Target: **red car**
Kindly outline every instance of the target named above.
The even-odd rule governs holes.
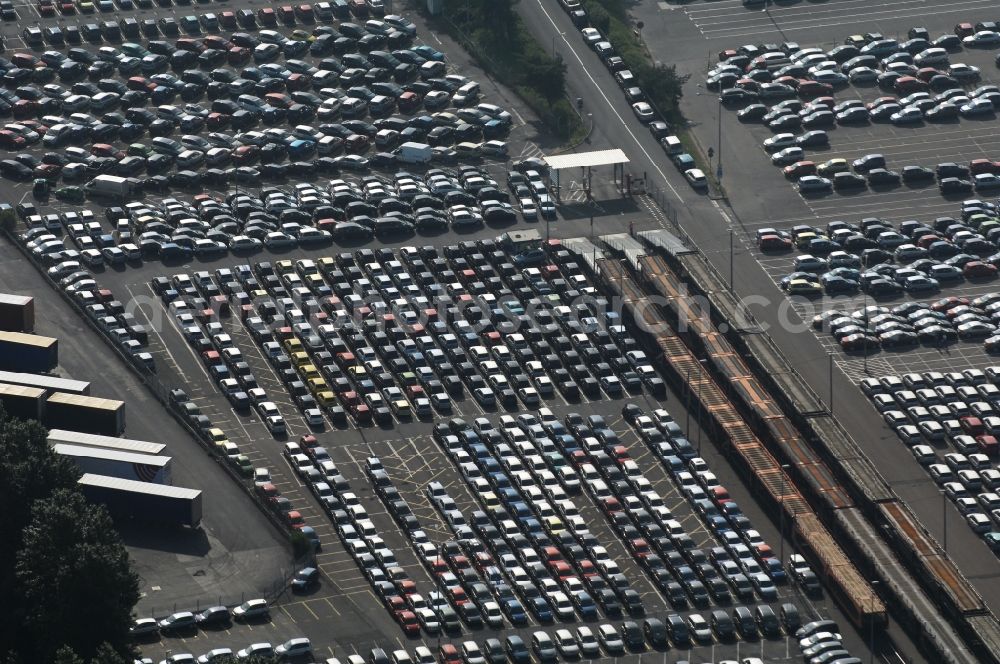
[[[287,525],[292,528],[298,530],[302,529],[306,525],[305,521],[300,512],[296,510],[292,510],[284,514]]]
[[[900,94],[907,95],[917,92],[928,91],[928,84],[918,78],[910,76],[903,76],[896,81],[894,85],[895,91]]]
[[[454,644],[442,644],[439,648],[438,659],[441,664],[461,664],[461,658],[458,650]]]
[[[791,248],[792,244],[790,240],[777,235],[770,234],[761,236],[758,242],[759,249],[763,251],[772,251],[787,250]]]
[[[974,159],[969,162],[969,169],[971,174],[992,173],[997,173],[1000,163],[987,159]]]
[[[954,29],[954,33],[961,38],[974,34],[975,29],[972,23],[966,22],[957,23]]]
[[[967,278],[978,278],[991,277],[996,275],[997,269],[994,265],[980,261],[971,261],[963,267],[963,275]]]
[[[258,17],[262,24],[269,26],[277,26],[277,16],[275,10],[270,7],[265,7],[258,10]]]
[[[806,161],[800,161],[785,167],[783,171],[786,178],[796,180],[806,175],[814,175],[817,170],[817,165],[812,161],[804,160]]]
[[[284,23],[290,25],[295,23],[295,10],[290,6],[281,6],[278,11],[279,16]]]
[[[416,636],[420,634],[420,625],[416,616],[412,611],[406,610],[401,610],[394,613],[394,617],[401,627],[406,635],[411,636]]]
[[[975,436],[983,434],[985,430],[984,424],[980,418],[973,416],[965,416],[958,419],[959,420],[961,427],[967,434]]]
[[[950,296],[941,299],[931,305],[931,309],[934,311],[946,312],[958,306],[967,305],[971,302],[967,297]]]
[[[998,456],[998,452],[1000,452],[1000,445],[997,440],[993,435],[984,434],[982,435],[976,436],[976,441],[982,453],[994,458]]]
[[[804,80],[799,85],[797,92],[799,96],[803,98],[814,97],[829,95],[832,90],[831,85],[812,80]]]

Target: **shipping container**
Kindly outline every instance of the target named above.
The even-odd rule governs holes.
[[[50,395],[46,401],[43,422],[47,428],[58,428],[110,436],[117,436],[123,434],[125,427],[125,404],[121,401],[57,392]]]
[[[82,472],[160,484],[171,484],[171,457],[140,454],[90,447],[62,444],[52,446],[56,453],[72,458]]]
[[[58,340],[54,338],[16,332],[0,331],[0,370],[19,371],[34,373],[46,373],[55,369],[58,364]]]
[[[29,333],[34,330],[34,301],[32,297],[26,296],[0,293],[0,331],[7,331]]]
[[[40,388],[49,391],[85,395],[90,395],[90,382],[81,381],[53,376],[19,372],[0,371],[0,382],[8,384]]]
[[[87,473],[78,480],[82,491],[90,502],[104,504],[113,518],[159,523],[170,523],[197,528],[202,516],[202,494],[200,490],[154,484]]]
[[[39,388],[18,385],[0,384],[0,400],[7,415],[21,420],[42,420],[46,391]]]
[[[165,444],[107,436],[60,429],[51,429],[48,433],[48,443],[53,444],[66,444],[142,454],[155,455],[163,455],[167,449]]]

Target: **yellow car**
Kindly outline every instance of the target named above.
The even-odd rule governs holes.
[[[313,395],[317,395],[319,392],[328,391],[329,387],[325,380],[321,376],[316,378],[310,378],[307,383],[307,385]]]
[[[211,441],[218,445],[228,443],[228,438],[224,432],[219,428],[210,428],[207,433]]]
[[[336,269],[336,262],[333,257],[327,256],[319,258],[316,262],[321,272],[325,272]]]
[[[278,275],[284,275],[294,270],[294,266],[293,261],[286,259],[275,262],[275,270]]]
[[[303,366],[311,363],[311,359],[307,353],[303,351],[300,352],[292,353],[290,357],[292,363],[296,368],[300,368]]]
[[[304,348],[300,340],[294,337],[290,337],[284,340],[284,346],[287,352],[291,355],[298,353],[305,353]]]
[[[822,288],[820,284],[816,282],[803,279],[795,279],[788,283],[787,291],[789,294],[808,295],[813,295],[822,294]]]
[[[318,370],[314,365],[310,364],[306,364],[299,367],[300,373],[307,379],[321,379],[321,376]]]
[[[410,405],[408,401],[404,399],[395,399],[391,404],[394,411],[399,417],[410,417]]]
[[[821,237],[817,233],[810,231],[804,231],[797,234],[794,239],[797,246],[802,249],[808,246],[811,240]]]
[[[557,535],[565,530],[565,526],[562,520],[559,517],[551,516],[544,519],[548,531],[551,536],[559,536]]]
[[[314,395],[319,405],[323,407],[332,407],[338,405],[338,402],[335,394],[329,390],[321,390]]]
[[[850,166],[845,158],[835,158],[829,160],[818,166],[817,173],[822,176],[829,176],[837,173],[850,171]]]

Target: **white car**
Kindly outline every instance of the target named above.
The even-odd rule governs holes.
[[[800,193],[825,192],[831,191],[832,187],[832,182],[827,178],[816,176],[808,175],[800,178],[797,184]]]
[[[641,101],[632,104],[632,109],[639,120],[644,124],[650,123],[655,117],[653,109],[647,102]]]
[[[708,185],[707,178],[704,173],[704,172],[696,168],[685,170],[684,175],[693,188],[700,189],[705,189]]]
[[[771,152],[777,151],[788,147],[795,146],[797,142],[795,135],[790,133],[781,133],[764,140],[763,145],[765,149]]]
[[[312,648],[310,640],[304,637],[290,639],[275,648],[275,655],[281,658],[293,658],[308,655],[312,653]]]

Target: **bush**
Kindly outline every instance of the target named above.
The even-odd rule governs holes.
[[[551,56],[529,33],[520,17],[513,9],[513,0],[447,0],[445,4],[443,27],[466,48],[484,70],[520,95],[546,126],[562,140],[568,140],[582,133],[582,123],[566,99],[565,80],[566,68],[562,60]]]
[[[290,539],[295,560],[301,560],[313,553],[312,545],[310,541],[304,534],[295,529],[290,535]]]
[[[683,93],[682,87],[689,77],[677,75],[675,66],[653,63],[630,27],[624,6],[620,0],[582,0],[590,18],[591,22],[608,40],[633,74],[639,87],[643,90],[652,105],[672,124],[680,124],[683,119],[679,110],[679,102]]]

